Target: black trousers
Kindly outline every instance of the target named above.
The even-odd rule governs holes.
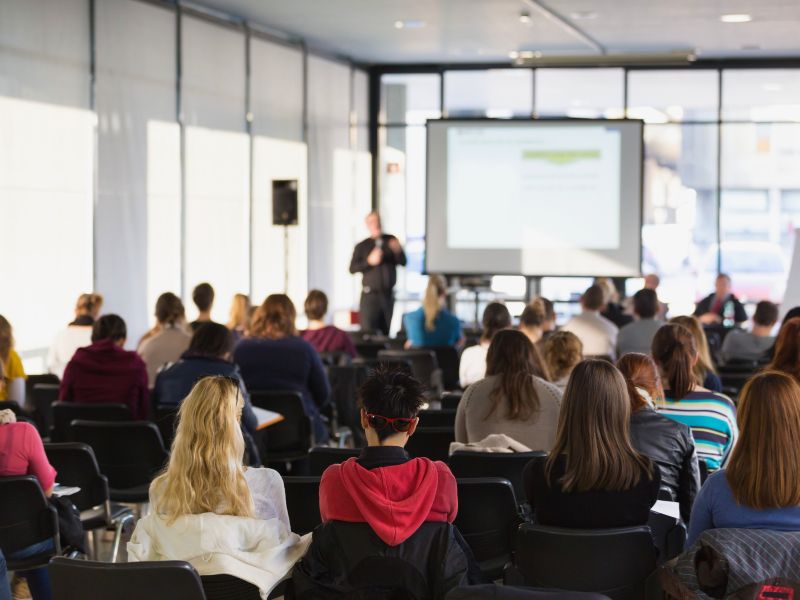
[[[367,332],[381,332],[388,336],[392,318],[394,303],[394,299],[393,292],[369,291],[371,292],[362,292],[360,300],[360,316],[361,330]]]

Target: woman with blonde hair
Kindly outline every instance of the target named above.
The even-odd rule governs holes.
[[[544,359],[551,376],[551,380],[559,389],[564,390],[570,375],[575,366],[583,359],[583,345],[581,341],[574,333],[567,331],[557,331],[546,338],[543,345]]]
[[[22,407],[25,402],[25,381],[27,377],[20,357],[14,348],[13,330],[11,324],[4,316],[0,315],[0,401],[10,400],[15,401]]]
[[[428,281],[421,307],[404,315],[403,320],[404,327],[408,339],[407,346],[412,347],[437,346],[456,346],[461,340],[461,324],[457,317],[450,313],[445,306],[447,292],[446,283],[443,277],[439,275],[430,275]]]
[[[740,436],[732,452],[727,468],[711,475],[701,489],[694,505],[688,536],[687,547],[696,541],[703,531],[714,528],[746,528],[782,531],[800,531],[800,455],[797,450],[797,433],[800,429],[800,387],[794,377],[784,372],[766,371],[756,375],[746,383],[739,396],[738,413]]]
[[[249,297],[246,294],[238,293],[234,296],[231,304],[227,326],[234,338],[234,344],[247,335],[250,321],[251,305]]]
[[[669,323],[679,324],[689,330],[695,341],[695,345],[698,352],[698,360],[694,367],[694,371],[698,384],[707,389],[716,392],[722,392],[722,386],[721,380],[717,374],[711,355],[707,337],[703,328],[697,317],[693,316],[678,316],[670,319]]]
[[[84,293],[79,296],[74,310],[75,318],[71,323],[57,334],[48,352],[47,363],[48,371],[62,379],[65,368],[77,349],[91,344],[92,327],[100,312],[103,302],[103,297],[95,293]]]
[[[186,560],[202,575],[228,574],[256,585],[265,598],[303,554],[308,541],[291,532],[282,479],[274,470],[263,468],[246,468],[242,466],[244,443],[240,427],[241,414],[244,403],[238,384],[226,377],[214,376],[201,379],[179,408],[177,427],[168,465],[150,486],[151,513],[139,521],[128,545],[129,560],[133,562],[153,560]]]

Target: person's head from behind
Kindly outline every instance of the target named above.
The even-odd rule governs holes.
[[[725,473],[733,495],[738,504],[758,510],[799,506],[800,502],[800,454],[797,450],[796,440],[800,426],[800,387],[794,377],[778,371],[765,371],[754,376],[745,384],[738,398],[737,418],[740,435],[733,449]]]
[[[651,347],[651,353],[655,362],[658,367],[664,387],[668,388],[667,396],[674,400],[680,400],[691,392],[696,382],[694,368],[699,358],[694,336],[687,328],[676,323],[669,323],[659,328],[653,339]]]
[[[424,403],[424,390],[422,384],[405,371],[400,369],[384,367],[378,367],[359,389],[359,403],[361,411],[361,422],[369,445],[404,446],[417,427],[419,411]]]
[[[512,420],[528,420],[539,408],[539,401],[533,382],[534,375],[549,381],[549,373],[538,351],[525,334],[514,329],[506,329],[495,334],[489,347],[486,360],[486,376],[498,376],[498,382],[490,394],[491,405],[486,417],[492,416],[505,398],[508,408],[507,414],[500,416]]]
[[[795,306],[788,311],[784,316],[781,323],[781,328],[790,320],[797,317],[800,317],[800,306]]]
[[[597,284],[592,284],[584,293],[581,298],[581,304],[584,310],[598,312],[602,310],[607,305],[607,294],[603,287]]]
[[[700,381],[697,383],[702,384],[702,380],[707,372],[714,371],[714,366],[707,337],[704,329],[698,318],[692,315],[681,315],[670,319],[670,323],[681,325],[687,329],[693,336],[698,355],[698,361],[695,369],[696,375]]]
[[[125,344],[127,337],[127,330],[125,321],[116,314],[108,314],[102,316],[94,322],[92,327],[91,342],[95,343],[106,340],[110,340],[115,344],[121,347]]]
[[[605,296],[604,305],[611,303],[615,303],[619,301],[619,293],[612,279],[607,277],[599,277],[595,279],[594,284],[600,286],[603,291]]]
[[[663,393],[658,368],[650,356],[639,353],[627,353],[618,360],[617,367],[625,379],[631,406],[631,412],[634,413],[651,405],[656,405],[663,397]]]
[[[252,334],[256,336],[278,339],[296,335],[296,330],[295,326],[296,314],[295,306],[289,297],[284,294],[273,294],[268,296],[260,307],[256,310],[252,324]]]
[[[795,317],[786,322],[781,328],[775,344],[775,349],[773,358],[768,368],[771,370],[779,371],[790,374],[796,377],[800,377],[800,317]]]
[[[485,342],[490,342],[496,333],[507,328],[511,327],[512,321],[510,313],[504,304],[497,302],[491,302],[485,307],[482,318],[482,340]]]
[[[249,323],[251,306],[249,297],[246,294],[236,293],[233,298],[229,314],[229,320],[228,325],[229,329],[246,329]]]
[[[157,511],[172,522],[180,516],[207,513],[240,516],[253,516],[253,501],[243,473],[242,462],[245,447],[240,425],[240,420],[244,402],[237,382],[228,377],[212,376],[200,380],[179,406],[176,431],[167,468],[151,484],[151,498],[155,497]]]
[[[201,324],[193,333],[187,353],[197,356],[217,358],[228,360],[232,354],[233,346],[233,338],[229,329],[225,326],[221,324],[212,322],[207,322]]]
[[[92,293],[84,293],[79,296],[75,308],[75,317],[90,317],[93,319],[97,319],[103,304],[103,298],[100,294]]]
[[[724,298],[728,296],[731,292],[732,284],[730,276],[724,273],[720,273],[715,280],[715,294],[719,299]]]
[[[527,304],[520,316],[519,327],[529,338],[534,343],[540,339],[545,331],[552,330],[548,321],[548,307],[544,298],[538,297]]]
[[[547,338],[544,343],[544,358],[553,381],[559,381],[569,376],[574,368],[583,358],[583,346],[581,341],[574,333],[567,331],[557,331]]]
[[[424,295],[422,305],[425,321],[424,327],[428,331],[435,331],[435,320],[443,306],[446,298],[447,290],[445,279],[440,275],[430,275]]]
[[[778,305],[772,302],[764,300],[759,302],[753,315],[753,328],[764,335],[768,335],[777,322],[778,318]]]
[[[624,378],[614,365],[602,360],[585,360],[576,366],[570,377],[562,399],[555,443],[547,462],[548,479],[558,455],[566,455],[566,469],[560,485],[564,491],[612,490],[620,491],[632,488],[639,481],[643,469],[651,470],[650,462],[633,449],[629,435],[630,403]]]
[[[328,299],[326,294],[320,290],[313,289],[309,292],[304,303],[304,312],[309,321],[322,321],[327,313],[328,307]]]
[[[660,284],[660,279],[658,275],[654,274],[647,274],[644,278],[644,288],[656,291]]]
[[[158,323],[164,326],[174,326],[179,324],[185,320],[185,311],[184,306],[180,298],[171,292],[167,292],[160,295],[156,302],[155,315]]]
[[[372,210],[365,218],[365,224],[369,233],[371,238],[379,238],[382,234],[382,225],[380,216],[378,212]]]
[[[201,316],[205,316],[210,312],[213,305],[215,294],[213,287],[208,283],[199,283],[194,289],[192,295],[192,299],[198,310],[201,314]]]
[[[655,291],[651,289],[645,288],[636,292],[633,297],[633,309],[635,314],[641,319],[653,319],[656,315],[658,311],[658,299]]]

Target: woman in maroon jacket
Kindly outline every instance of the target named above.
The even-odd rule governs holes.
[[[123,319],[116,315],[110,314],[103,316],[94,323],[92,331],[91,345],[77,350],[65,370],[59,393],[59,400],[83,404],[102,403],[122,403],[129,407],[134,419],[148,419],[148,380],[145,364],[137,354],[123,349],[127,335],[126,325]]]

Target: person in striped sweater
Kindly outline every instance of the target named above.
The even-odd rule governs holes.
[[[709,471],[714,471],[724,466],[738,435],[735,404],[726,396],[697,385],[693,370],[699,356],[692,333],[687,328],[677,324],[666,324],[658,330],[652,342],[652,355],[660,370],[665,395],[664,402],[657,408],[660,413],[690,427],[695,441],[698,458],[705,461]]]

